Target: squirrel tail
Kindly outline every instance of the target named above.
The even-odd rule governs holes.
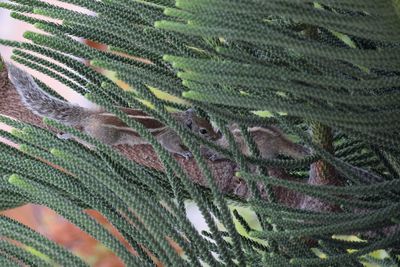
[[[64,124],[74,126],[82,124],[83,121],[91,115],[91,111],[85,108],[63,101],[52,96],[40,89],[40,88],[31,75],[11,63],[6,63],[9,78],[21,97],[22,101],[28,109],[29,108],[33,113],[42,117],[46,117],[60,122]]]

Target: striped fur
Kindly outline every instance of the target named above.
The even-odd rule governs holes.
[[[98,139],[104,143],[111,145],[125,144],[129,145],[146,144],[147,142],[139,136],[139,134],[115,115],[101,110],[89,109],[74,105],[56,98],[41,90],[33,79],[31,75],[8,62],[7,66],[10,80],[14,85],[26,107],[36,114],[42,117],[47,117],[58,121],[64,124],[78,127],[88,134]],[[160,143],[169,151],[180,155],[186,158],[190,157],[190,152],[185,149],[179,136],[167,126],[140,110],[127,108],[120,109],[131,118],[143,124]],[[211,124],[206,120],[196,116],[191,109],[190,111],[182,112],[172,114],[175,119],[184,125],[188,126],[192,131],[208,139],[216,139],[219,135],[214,130]]]
[[[60,100],[52,96],[41,90],[30,74],[10,63],[7,63],[8,74],[11,81],[19,94],[24,105],[37,115],[53,119],[67,125],[78,126],[85,128],[89,128],[88,123],[93,123],[100,124],[96,120],[101,122],[102,127],[110,128],[124,132],[136,137],[140,136],[133,129],[128,126],[114,114],[85,108]],[[167,127],[142,111],[136,109],[124,108],[120,108],[123,112],[127,113],[129,117],[140,122],[155,135],[165,132]]]

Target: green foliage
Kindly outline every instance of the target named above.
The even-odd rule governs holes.
[[[0,115],[0,121],[15,128],[12,133],[1,130],[0,136],[21,145],[19,149],[0,143],[0,209],[6,209],[28,203],[37,203],[49,207],[107,246],[129,266],[154,266],[148,251],[167,266],[234,265],[247,266],[360,266],[364,263],[396,264],[399,243],[400,119],[400,53],[399,2],[392,0],[342,0],[338,1],[246,0],[106,0],[100,1],[78,0],[61,1],[79,6],[91,11],[91,15],[63,8],[36,0],[13,0],[0,6],[10,10],[13,18],[32,24],[46,33],[25,32],[26,43],[0,39],[0,44],[14,47],[13,60],[54,78],[116,115],[151,144],[165,168],[164,173],[128,160],[111,148],[75,129],[49,120],[44,123],[61,131],[70,133],[96,148],[90,149],[74,141],[59,140],[52,132]],[[7,265],[16,260],[28,265],[44,266],[49,265],[82,266],[88,263],[18,223],[5,217],[0,217],[0,231],[5,239],[0,242],[1,264]],[[140,108],[175,130],[192,153],[207,183],[208,189],[196,185],[181,166],[155,139],[148,130],[119,110],[116,106]],[[303,159],[262,159],[245,128],[249,126],[263,126],[276,124],[312,149],[314,154]],[[230,141],[229,149],[223,149],[199,138],[177,123],[167,111],[167,107],[182,108],[186,106],[159,99],[151,87],[186,100],[200,112],[213,119]],[[240,166],[239,176],[248,183],[253,197],[245,200],[222,194],[199,148],[200,143],[214,148]],[[281,168],[293,175],[307,172],[318,159],[337,170],[334,178],[344,186],[320,185],[271,177],[266,174],[265,168]],[[318,199],[342,210],[336,213],[283,204],[272,190],[278,186]],[[139,256],[134,255],[115,236],[83,211],[88,208],[97,210],[108,219]],[[208,227],[208,232],[199,233],[187,217],[184,201],[190,199],[197,204]],[[251,156],[242,156],[225,124],[233,121],[239,124],[251,152]],[[238,211],[232,212],[228,204],[245,206],[256,212],[262,229],[253,229]],[[123,91],[114,80],[94,70],[92,66],[112,71],[134,90]],[[333,238],[334,234],[359,234],[366,242],[343,241]],[[107,50],[101,51],[77,41],[76,36],[107,45]],[[324,147],[324,131],[333,132],[333,154]],[[377,259],[365,255],[378,249],[387,249],[387,259]],[[178,255],[166,237],[175,241],[184,250],[184,257]],[[264,184],[269,197],[265,200],[256,190],[259,183]],[[249,163],[260,166],[261,174],[250,174]],[[14,244],[13,239],[33,248],[37,254]],[[307,129],[317,123],[323,130],[308,133]],[[43,83],[38,84],[55,97],[61,97]],[[255,115],[266,111],[274,115],[268,119]],[[245,229],[246,234],[238,233],[237,224]],[[373,237],[366,235],[367,230],[374,233]],[[155,108],[143,104],[144,99]]]

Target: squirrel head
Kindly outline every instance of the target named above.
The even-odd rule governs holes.
[[[208,140],[217,140],[222,137],[220,131],[216,131],[212,125],[207,119],[200,117],[196,115],[194,110],[192,109],[188,109],[188,110],[184,112],[185,121],[184,121],[186,126],[193,132],[204,138]]]

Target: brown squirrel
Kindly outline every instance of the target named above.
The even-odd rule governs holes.
[[[309,155],[309,150],[304,147],[289,140],[279,128],[272,126],[266,127],[249,127],[247,130],[252,138],[260,153],[261,158],[268,159],[276,158],[279,154],[289,156],[298,159]],[[250,150],[246,143],[242,133],[239,127],[236,123],[231,123],[229,126],[229,130],[233,135],[235,142],[242,154],[250,156]],[[238,196],[248,198],[250,192],[246,183],[241,178],[237,178],[234,184],[233,193]],[[225,136],[223,136],[215,142],[223,148],[229,148],[229,143]],[[263,183],[257,181],[257,186],[260,191],[262,197],[265,198],[267,194]],[[211,150],[207,149],[208,154],[211,154],[212,160],[219,160],[224,158]],[[250,173],[257,173],[258,169],[256,165],[250,164],[248,166]],[[269,170],[269,174],[271,171],[276,172],[276,170]]]
[[[11,81],[20,95],[23,102],[27,108],[37,115],[55,120],[66,125],[77,127],[86,133],[108,145],[116,145],[123,144],[132,145],[147,144],[148,142],[140,137],[138,133],[127,125],[115,115],[102,110],[86,108],[63,101],[52,96],[41,90],[30,74],[17,67],[11,63],[7,63],[8,74]],[[153,135],[158,140],[162,146],[170,152],[181,156],[187,159],[191,157],[191,152],[184,147],[180,138],[173,130],[142,111],[137,109],[125,108],[119,108],[131,118],[143,124]],[[221,137],[213,128],[209,121],[203,118],[196,116],[193,110],[190,109],[184,112],[171,113],[175,119],[189,128],[193,132],[209,140],[216,140]],[[72,137],[68,133],[58,136],[64,139]]]
[[[296,159],[304,157],[309,155],[309,151],[304,147],[289,140],[279,128],[272,126],[266,127],[253,127],[247,128],[256,145],[260,152],[260,156],[265,159],[274,158],[280,154],[292,157]],[[243,154],[249,156],[250,152],[248,147],[245,143],[244,139],[237,125],[233,125],[231,130],[235,138],[235,140],[239,145]]]
[[[279,154],[292,157],[296,159],[304,157],[309,155],[309,151],[304,147],[289,140],[279,128],[272,126],[266,127],[250,127],[247,129],[258,149],[262,158],[267,159],[276,158]],[[239,149],[245,156],[250,156],[250,151],[247,145],[239,127],[236,123],[231,123],[229,126],[229,130],[232,134]],[[225,136],[224,136],[216,141],[218,145],[224,148],[228,148],[229,146],[228,141]],[[218,157],[217,155],[214,156]]]

